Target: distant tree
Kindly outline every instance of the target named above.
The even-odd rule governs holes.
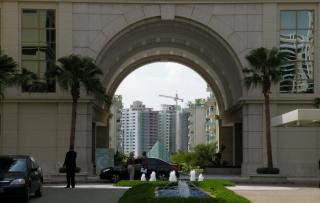
[[[287,60],[285,53],[279,51],[275,48],[270,50],[262,47],[252,50],[246,58],[251,66],[251,68],[246,68],[242,70],[245,76],[244,79],[247,88],[260,86],[262,88],[262,92],[264,96],[265,111],[266,133],[267,152],[268,168],[273,168],[272,149],[271,143],[270,120],[270,102],[269,96],[271,93],[270,91],[272,83],[276,83],[280,80],[281,76],[281,70],[280,66]]]
[[[78,101],[80,97],[80,90],[83,86],[87,91],[88,94],[92,94],[95,98],[105,103],[107,107],[106,110],[110,108],[112,98],[106,95],[103,85],[100,80],[100,75],[102,75],[102,71],[98,68],[93,59],[89,57],[85,57],[77,55],[70,55],[58,59],[59,64],[50,69],[47,73],[47,77],[52,80],[56,80],[61,88],[63,90],[70,91],[72,98],[72,115],[70,135],[70,140],[69,149],[74,148],[75,140],[76,119],[77,111],[77,107]]]
[[[198,168],[198,167],[202,168],[210,166],[214,166],[214,156],[216,152],[216,144],[200,144],[196,146],[195,146],[193,150],[190,152],[178,152],[171,155],[171,160],[182,167],[184,171],[190,171],[191,169]]]

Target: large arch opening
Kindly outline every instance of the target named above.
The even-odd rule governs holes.
[[[122,81],[132,72],[142,66],[150,63],[159,62],[174,62],[179,63],[191,68],[196,72],[208,83],[216,97],[222,125],[220,132],[227,135],[224,140],[229,143],[227,155],[233,165],[241,165],[242,159],[242,129],[241,124],[242,120],[241,111],[239,107],[239,100],[243,93],[242,80],[242,68],[238,58],[226,41],[216,33],[208,28],[198,23],[186,19],[180,18],[170,21],[163,21],[159,18],[152,18],[135,24],[124,29],[113,38],[109,42],[102,50],[98,56],[96,61],[98,65],[104,72],[104,77],[103,79],[106,89],[108,95],[113,96]]]
[[[115,119],[119,121],[118,129],[115,129],[114,125],[110,125],[110,135],[116,135],[112,141],[111,146],[118,151],[127,155],[131,152],[135,152],[135,156],[141,156],[143,151],[147,152],[152,158],[160,158],[169,162],[171,153],[191,151],[199,144],[217,144],[219,147],[219,110],[216,98],[208,84],[202,77],[190,68],[182,64],[171,62],[155,62],[140,67],[127,76],[121,83],[115,94],[111,109],[112,119],[111,123],[115,123]]]

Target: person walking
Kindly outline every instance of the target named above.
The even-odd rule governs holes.
[[[127,162],[129,176],[130,180],[134,180],[135,170],[135,164],[134,153],[132,152],[130,152]]]
[[[142,153],[141,164],[141,173],[146,174],[148,173],[148,162],[147,153],[145,151]]]
[[[76,165],[76,161],[77,153],[75,152],[73,147],[70,147],[69,151],[66,153],[65,160],[63,165],[66,169],[66,174],[67,184],[66,188],[70,188],[70,184],[72,188],[75,188],[75,179]]]

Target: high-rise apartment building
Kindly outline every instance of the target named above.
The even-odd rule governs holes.
[[[147,152],[151,150],[154,144],[158,141],[159,129],[159,112],[157,111],[153,111],[153,110],[149,108],[139,112],[139,116],[138,125],[140,129],[139,134],[140,132],[139,139],[139,143],[141,147],[139,153],[142,153],[143,151]]]
[[[211,94],[210,95],[206,101],[206,120],[205,124],[206,138],[206,144],[215,143],[219,146],[219,120],[217,119],[217,115],[219,115],[219,112],[217,102],[215,97],[212,91],[208,85],[207,91]]]
[[[189,131],[188,127],[189,123],[189,118],[190,114],[187,109],[183,109],[177,113],[178,116],[176,120],[177,122],[176,141],[176,150],[179,151],[188,151],[188,137]]]
[[[123,109],[121,119],[121,126],[123,141],[123,151],[125,154],[129,154],[130,152],[134,152],[136,156],[137,154],[138,156],[139,130],[138,124],[139,120],[138,115],[139,117],[139,111],[141,111],[145,109],[145,105],[143,105],[143,103],[139,101],[135,101],[130,107],[131,108]]]
[[[206,143],[206,134],[205,130],[206,118],[206,109],[205,100],[203,99],[198,99],[193,103],[189,104],[189,113],[190,111],[189,120],[189,130],[188,139],[189,137],[188,144],[188,149],[189,151],[193,149],[196,145]]]
[[[135,156],[140,156],[144,150],[145,151],[148,152],[157,141],[158,139],[158,127],[159,121],[158,111],[154,111],[150,108],[146,108],[146,106],[140,101],[135,101],[130,107],[129,109],[123,109],[122,114],[121,121],[121,125],[123,141],[123,151],[127,154],[131,152],[135,152]]]
[[[122,96],[120,95],[115,95],[113,99],[112,104],[110,108],[110,112],[112,115],[112,116],[109,122],[109,147],[117,151],[123,152],[123,140],[121,128],[121,120],[123,104],[122,103]]]
[[[177,117],[177,111],[180,111],[181,107],[180,106],[163,104],[162,106],[161,104],[161,109],[159,112],[159,140],[165,147],[170,153],[176,152],[176,135],[177,127],[176,129]]]

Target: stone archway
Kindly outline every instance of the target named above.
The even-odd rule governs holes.
[[[228,147],[228,160],[235,166],[235,151],[240,154],[242,161],[242,150],[235,150],[235,138],[237,135],[234,127],[236,123],[241,123],[242,116],[236,116],[238,120],[233,120],[229,115],[234,113],[239,114],[238,107],[239,100],[243,93],[242,76],[242,66],[234,51],[224,39],[212,30],[194,21],[183,18],[174,18],[176,20],[164,21],[159,18],[151,18],[134,24],[124,29],[112,38],[105,46],[99,54],[97,58],[97,63],[104,73],[103,79],[106,89],[108,95],[113,96],[116,90],[125,77],[129,75],[134,70],[146,64],[159,61],[169,61],[181,63],[191,68],[204,78],[211,87],[216,97],[220,114],[224,124],[227,119],[228,126],[224,128],[224,142]],[[242,143],[242,138],[236,141],[240,147]],[[242,136],[242,130],[239,134]]]
[[[220,110],[222,113],[236,105],[240,97],[242,96],[241,65],[235,53],[225,41],[218,34],[206,27],[196,22],[180,18],[170,21],[164,21],[159,18],[153,18],[136,23],[123,30],[110,40],[97,57],[97,64],[101,67],[104,72],[104,81],[108,95],[113,95],[122,80],[135,69],[145,64],[158,61],[174,61],[188,66],[200,74],[210,85],[217,97]]]

